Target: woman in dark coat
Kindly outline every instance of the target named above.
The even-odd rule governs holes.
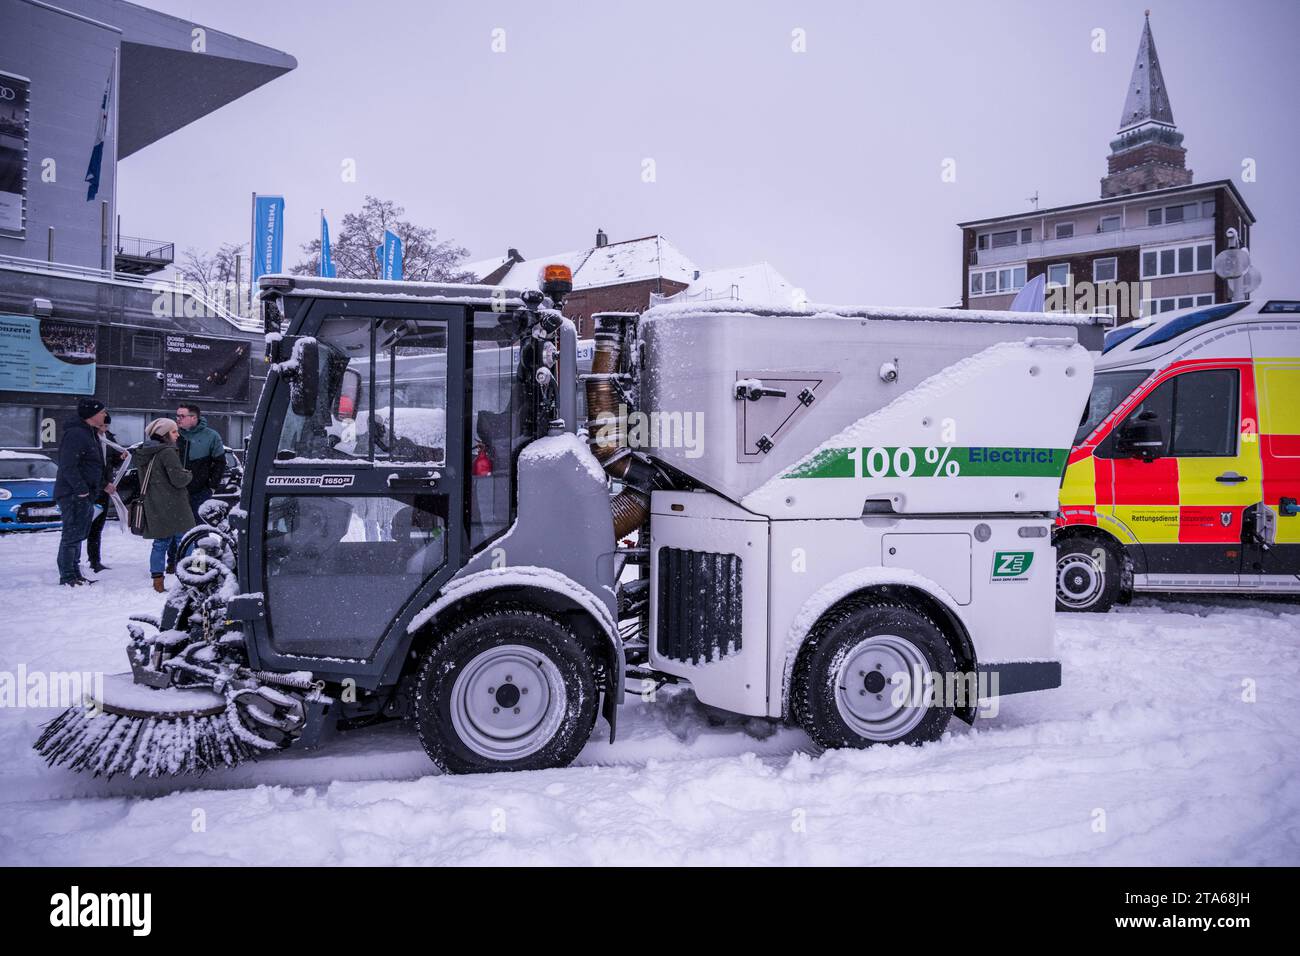
[[[145,431],[146,440],[132,449],[132,464],[138,474],[144,498],[145,526],[143,536],[154,541],[149,561],[154,590],[164,592],[164,571],[169,545],[179,546],[180,537],[196,525],[187,489],[192,477],[191,472],[182,467],[177,447],[179,431],[175,420],[160,418],[150,422]]]

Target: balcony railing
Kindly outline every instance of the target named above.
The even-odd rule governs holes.
[[[990,266],[1026,260],[1068,256],[1076,254],[1183,240],[1213,238],[1214,218],[1202,218],[1167,225],[1134,227],[1106,232],[1081,233],[1070,238],[1041,240],[993,249],[976,250],[971,265]]]
[[[116,271],[137,275],[146,275],[162,270],[174,262],[174,243],[127,236],[118,236],[116,246],[114,261]]]

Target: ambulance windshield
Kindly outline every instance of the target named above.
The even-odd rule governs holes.
[[[1075,446],[1083,442],[1102,421],[1143,381],[1150,375],[1150,370],[1122,370],[1124,371],[1102,372],[1096,374],[1088,403],[1074,441]]]

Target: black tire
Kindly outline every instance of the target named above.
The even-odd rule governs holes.
[[[905,703],[878,721],[850,711],[864,702],[853,700],[854,693],[869,706],[872,696],[880,705],[891,692],[889,662],[913,657],[912,674],[934,673],[941,689],[944,675],[958,671],[954,655],[944,631],[924,613],[906,604],[881,601],[854,604],[832,612],[818,622],[796,661],[791,690],[790,713],[816,743],[823,748],[862,748],[876,744],[920,744],[940,738],[953,714],[952,701],[927,702],[923,694],[917,704]],[[859,674],[846,674],[861,653],[879,660],[865,661]],[[862,644],[871,637],[888,639],[885,643]],[[893,645],[900,641],[909,648],[900,655]],[[875,708],[885,715],[888,707]]]
[[[589,658],[573,633],[556,619],[538,612],[514,608],[499,608],[466,619],[425,652],[417,675],[414,716],[421,742],[432,761],[445,772],[455,774],[542,769],[569,765],[586,743],[597,717],[598,695]],[[511,724],[511,714],[521,714],[517,723]]]
[[[1123,567],[1123,558],[1117,548],[1105,541],[1096,538],[1074,535],[1057,541],[1056,550],[1056,564],[1054,575],[1056,598],[1056,610],[1064,612],[1086,612],[1101,613],[1109,610],[1121,596]]]

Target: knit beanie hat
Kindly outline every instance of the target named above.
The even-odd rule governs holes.
[[[105,407],[104,403],[92,398],[84,398],[78,401],[77,408],[77,414],[79,419],[84,421],[92,417]]]
[[[169,418],[157,418],[148,423],[145,430],[145,436],[148,438],[162,438],[172,431],[178,429],[176,421]]]

